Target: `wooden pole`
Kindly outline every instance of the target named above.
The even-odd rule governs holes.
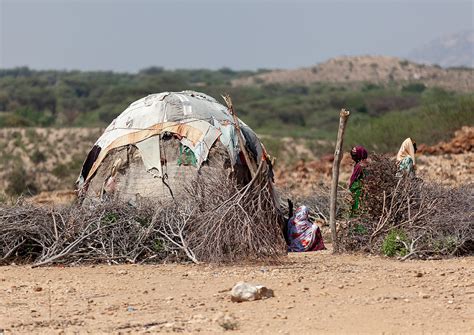
[[[330,199],[330,219],[329,221],[331,230],[333,247],[333,253],[339,253],[339,248],[337,240],[336,227],[336,215],[337,193],[338,183],[339,179],[339,175],[340,163],[343,155],[342,154],[343,139],[346,125],[348,119],[350,115],[350,112],[344,109],[341,109],[340,114],[340,119],[335,152],[332,173],[332,179]]]
[[[248,167],[252,178],[255,176],[257,168],[255,162],[252,161],[245,147],[244,142],[245,144],[242,134],[239,121],[234,108],[231,98],[227,93],[226,95],[222,95],[222,96],[226,103],[233,118],[238,137],[240,150],[243,154]]]

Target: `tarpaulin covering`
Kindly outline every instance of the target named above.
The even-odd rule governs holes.
[[[89,154],[90,158],[84,165],[78,180],[79,187],[91,179],[103,160],[112,149],[127,145],[135,145],[139,150],[146,169],[156,177],[162,177],[160,150],[160,135],[166,133],[175,134],[180,140],[182,144],[194,152],[198,169],[207,160],[210,149],[218,138],[225,145],[234,166],[238,158],[239,150],[237,131],[234,126],[234,120],[227,107],[219,103],[213,98],[205,94],[192,91],[184,91],[182,92],[166,92],[150,95],[134,102],[111,123],[94,145],[94,153]],[[262,159],[263,151],[261,144],[256,135],[246,124],[239,120],[247,147],[256,155],[257,162]]]

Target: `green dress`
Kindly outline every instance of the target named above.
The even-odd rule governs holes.
[[[361,201],[363,183],[362,182],[362,174],[357,180],[353,182],[349,189],[352,194],[353,199],[353,203],[351,211],[351,218],[355,215],[359,208]]]

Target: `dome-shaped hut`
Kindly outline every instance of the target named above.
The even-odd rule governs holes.
[[[233,176],[242,185],[250,181],[261,161],[266,165],[264,178],[271,179],[271,168],[264,147],[254,132],[233,114],[233,108],[224,106],[208,95],[190,91],[153,94],[134,102],[109,125],[90,151],[83,165],[77,184],[81,196],[90,201],[112,198],[118,200],[132,202],[139,198],[160,199],[179,196],[184,186],[202,172],[224,171],[226,176]]]

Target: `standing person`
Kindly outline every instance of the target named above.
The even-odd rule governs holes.
[[[353,198],[353,202],[352,206],[351,215],[352,216],[356,213],[359,208],[361,200],[364,174],[364,168],[366,165],[366,160],[368,157],[368,153],[366,149],[362,146],[359,145],[352,148],[351,153],[352,158],[355,163],[354,165],[352,174],[349,181],[349,190],[351,191]]]
[[[417,150],[416,142],[410,138],[406,138],[402,144],[397,155],[397,162],[399,167],[399,171],[397,172],[396,176],[400,178],[404,175],[408,175],[411,177],[415,177],[415,154]]]
[[[288,251],[299,252],[323,250],[326,249],[323,240],[319,226],[309,220],[309,211],[308,207],[303,205],[298,208],[293,216],[288,220],[288,238],[289,240]]]

